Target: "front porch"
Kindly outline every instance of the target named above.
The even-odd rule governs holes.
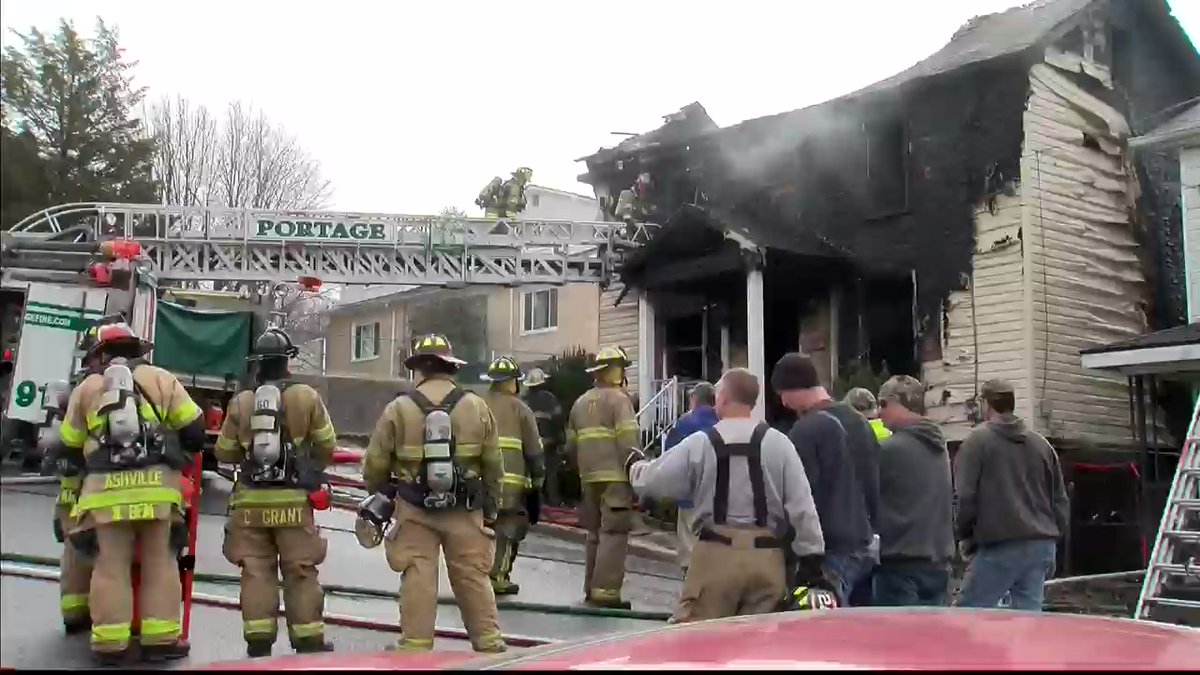
[[[718,223],[697,209],[683,209],[622,272],[622,278],[637,291],[639,311],[639,402],[651,402],[665,382],[716,381],[725,369],[747,367],[765,384],[755,415],[777,426],[786,426],[793,418],[769,387],[769,367],[788,351],[801,351],[813,357],[823,381],[832,392],[839,390],[849,365],[860,362],[872,372],[919,374],[912,274],[869,275],[819,240],[806,241],[799,236],[773,237],[761,231]],[[643,419],[643,425],[653,425],[654,419]]]

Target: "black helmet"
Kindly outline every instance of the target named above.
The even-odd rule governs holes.
[[[258,361],[271,358],[293,358],[297,356],[299,351],[285,331],[279,328],[271,327],[258,337],[255,343],[252,355],[246,360],[253,361]]]

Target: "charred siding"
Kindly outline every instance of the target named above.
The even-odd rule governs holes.
[[[1138,237],[1131,222],[1136,186],[1126,144],[1129,131],[1124,115],[1087,92],[1053,65],[1037,64],[1030,72],[1031,93],[1025,119],[1025,141],[1023,157],[1023,192],[1029,208],[1024,245],[1028,247],[1030,298],[1032,399],[1038,403],[1031,418],[1039,431],[1054,438],[1104,445],[1129,442],[1127,388],[1123,378],[1082,370],[1079,350],[1095,345],[1134,338],[1148,329],[1144,312],[1151,295],[1139,258]]]
[[[971,279],[966,289],[950,292],[945,304],[945,328],[942,332],[941,360],[924,362],[922,376],[928,387],[929,416],[942,424],[948,440],[962,440],[971,429],[966,406],[983,382],[993,378],[1008,379],[1014,386],[1020,415],[1028,418],[1030,402],[1025,344],[1021,234],[1022,203],[1019,196],[1000,196],[991,206],[978,209],[974,215],[976,242]]]

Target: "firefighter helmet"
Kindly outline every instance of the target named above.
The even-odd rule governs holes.
[[[550,377],[545,371],[540,368],[533,368],[526,374],[525,383],[528,387],[533,387],[545,384]]]
[[[611,366],[618,366],[622,368],[627,368],[632,365],[632,362],[623,348],[619,346],[603,348],[596,356],[592,367],[587,368],[587,372],[594,373]]]
[[[428,334],[414,340],[412,344],[411,354],[404,361],[405,368],[415,369],[421,360],[429,358],[437,359],[456,367],[465,365],[466,362],[454,356],[451,344],[443,334]]]
[[[85,356],[90,353],[96,344],[98,332],[101,326],[124,322],[123,314],[118,313],[100,317],[94,324],[81,334],[77,351],[81,353]]]
[[[482,376],[481,380],[495,383],[513,379],[520,381],[525,380],[525,373],[522,372],[518,364],[512,357],[507,356],[503,356],[494,360],[488,367],[486,374]]]
[[[252,354],[246,360],[251,361],[259,361],[272,358],[295,358],[298,354],[299,350],[292,342],[289,335],[281,328],[269,327],[256,339]]]
[[[118,345],[132,344],[137,346],[139,357],[151,351],[153,346],[150,342],[142,339],[135,334],[127,323],[120,321],[104,325],[97,326],[95,339],[88,352],[88,356],[93,356],[105,353],[109,349]]]

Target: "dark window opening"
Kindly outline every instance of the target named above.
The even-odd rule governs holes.
[[[867,197],[871,214],[876,217],[889,215],[906,210],[908,206],[908,165],[909,151],[906,125],[900,119],[866,125],[866,137]]]

